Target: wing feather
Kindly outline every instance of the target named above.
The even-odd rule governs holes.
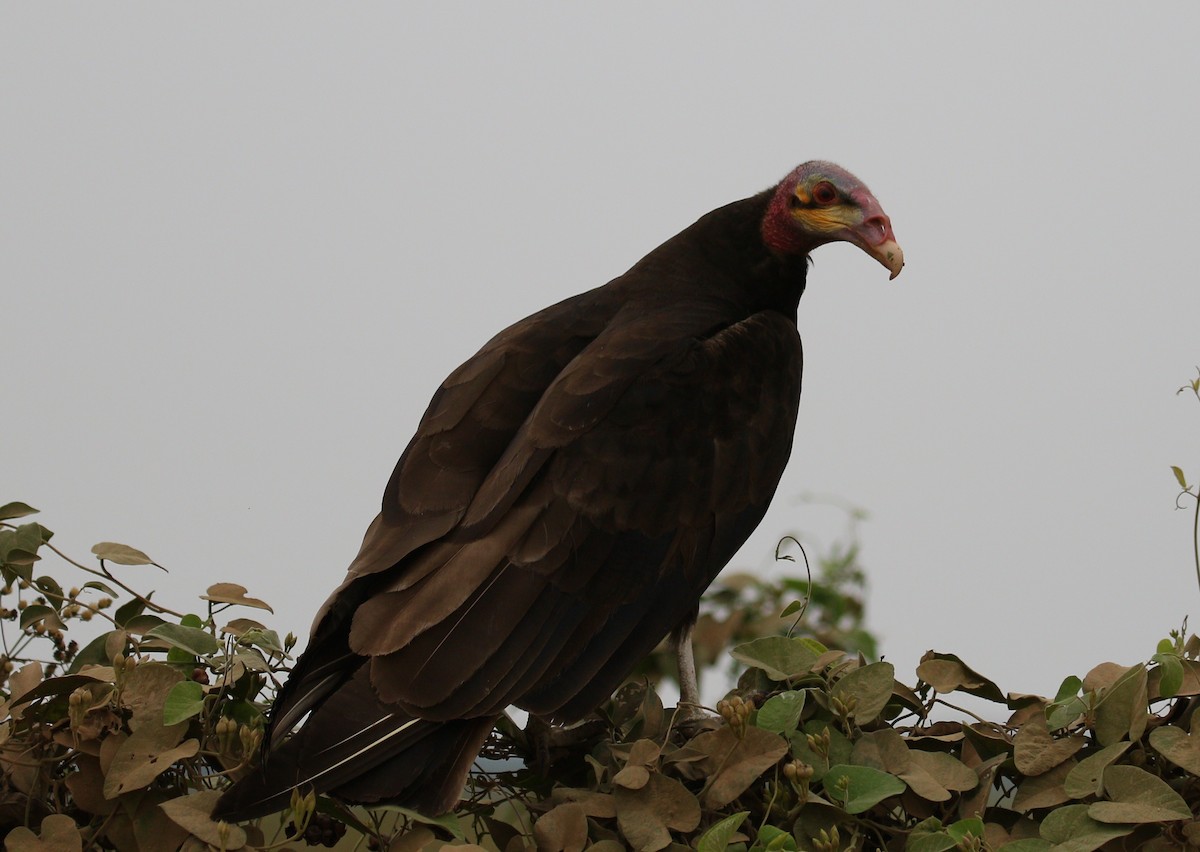
[[[555,350],[568,359],[540,393],[534,386],[551,371],[534,367],[516,334],[498,355],[495,340],[480,354],[485,363],[458,371],[433,405],[390,485],[402,521],[392,522],[386,506],[328,612],[345,612],[340,641],[354,654],[369,658],[370,685],[383,704],[430,720],[492,715],[510,702],[563,719],[584,712],[608,694],[637,660],[691,613],[697,598],[763,515],[789,454],[799,388],[799,341],[791,321],[770,311],[721,328],[710,312],[694,308],[679,317],[614,322],[581,347],[563,345]],[[461,475],[477,486],[435,498],[426,514],[411,515],[427,477],[439,488]],[[511,409],[514,383],[522,385],[523,420]],[[479,434],[477,462],[458,451]],[[329,679],[314,679],[310,693],[329,688]],[[500,448],[501,423],[512,430],[506,446]]]

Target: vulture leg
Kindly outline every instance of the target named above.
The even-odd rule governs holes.
[[[697,673],[692,639],[697,617],[693,615],[677,630],[675,638],[680,691],[679,708],[684,719],[701,715]]]

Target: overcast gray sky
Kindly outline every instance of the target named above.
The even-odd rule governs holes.
[[[0,499],[31,502],[67,550],[82,556],[99,539],[132,543],[172,569],[169,579],[137,579],[183,607],[215,580],[239,581],[277,606],[272,626],[301,633],[348,563],[432,390],[495,331],[545,305],[605,282],[706,211],[769,186],[804,159],[834,159],[866,180],[891,216],[909,265],[894,283],[875,262],[845,244],[819,249],[799,313],[807,366],[794,456],[771,512],[731,567],[764,568],[780,534],[799,529],[829,542],[845,524],[838,512],[797,503],[801,493],[835,494],[871,512],[861,532],[871,585],[869,620],[904,680],[927,648],[956,652],[1007,690],[1045,692],[1102,660],[1134,663],[1198,604],[1187,513],[1174,510],[1173,463],[1200,481],[1200,404],[1173,395],[1200,363],[1197,233],[1200,6],[1194,3],[818,4],[512,4],[15,4],[0,6],[0,268],[5,396],[0,423]]]

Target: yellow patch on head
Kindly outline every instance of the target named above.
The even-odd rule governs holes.
[[[856,206],[844,204],[838,204],[830,207],[808,208],[797,208],[792,211],[793,215],[807,231],[817,233],[831,233],[860,224],[862,217],[862,213]]]

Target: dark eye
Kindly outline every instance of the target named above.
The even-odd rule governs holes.
[[[815,202],[820,205],[829,205],[839,201],[839,195],[835,187],[826,180],[815,185],[812,191],[812,197]]]

